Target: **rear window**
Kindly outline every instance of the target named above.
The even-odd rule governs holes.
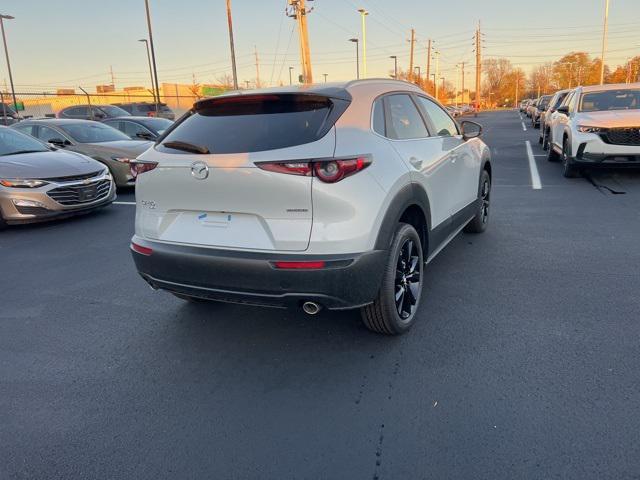
[[[258,95],[220,97],[197,103],[192,111],[163,138],[161,142],[180,141],[205,147],[213,154],[245,153],[271,150],[290,147],[316,141],[324,136],[347,107],[349,102],[312,94],[268,94]],[[174,150],[166,149],[169,153]]]
[[[610,90],[587,93],[583,94],[580,103],[579,111],[584,112],[615,110],[633,110],[640,109],[640,90],[621,89],[619,90]]]

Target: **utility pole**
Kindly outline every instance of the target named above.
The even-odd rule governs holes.
[[[516,81],[515,100],[515,108],[518,108],[519,88],[520,74],[520,73],[521,72],[517,71]]]
[[[149,44],[151,52],[151,56],[153,68],[153,72],[155,84],[156,98],[156,114],[159,109],[160,97],[160,93],[158,80],[157,73],[157,68],[155,54],[153,39],[150,12],[148,0],[145,0],[145,5],[147,22],[149,38]]]
[[[295,67],[290,66],[289,69],[289,80],[291,86],[292,84],[292,72],[294,68]]]
[[[429,82],[431,73],[430,71],[431,69],[431,60],[432,40],[428,38],[427,55],[427,60],[426,73],[427,83]]]
[[[112,65],[110,65],[110,73],[111,81],[111,85],[115,90],[115,80]]]
[[[439,66],[440,52],[436,50],[435,55],[436,64],[435,67],[436,71],[435,75],[434,80],[435,98],[438,99],[439,90],[437,80],[438,77],[439,79],[440,71]]]
[[[288,0],[290,8],[287,14],[290,18],[295,18],[298,26],[299,39],[300,45],[300,52],[303,83],[308,84],[313,83],[313,81],[307,24],[307,15],[311,10],[310,8],[308,11],[305,4],[306,0]]]
[[[362,8],[357,10],[361,14],[362,32],[362,50],[363,72],[363,78],[367,78],[367,68],[366,45],[366,24],[365,17],[370,14],[364,9]]]
[[[228,27],[230,46],[231,55],[232,71],[234,90],[238,90],[238,83],[237,76],[236,63],[234,41],[232,21],[231,4],[231,0],[226,0],[226,9],[227,13]]]
[[[603,30],[602,53],[601,59],[600,82],[601,86],[604,84],[605,64],[605,56],[607,45],[608,22],[609,12],[609,6],[610,0],[605,0],[604,26]]]
[[[479,110],[481,99],[481,72],[482,74],[481,65],[482,60],[481,47],[481,27],[479,21],[478,26],[476,33],[476,94],[475,99],[476,109],[476,115]]]
[[[350,42],[355,43],[356,57],[356,78],[358,79],[360,78],[359,55],[359,47],[358,42],[359,44],[359,39],[357,38],[353,38],[349,39]]]
[[[410,62],[408,76],[408,82],[412,82],[413,78],[414,66],[414,51],[415,35],[415,31],[412,27],[411,31],[410,50]]]
[[[260,76],[259,59],[257,50],[257,46],[254,45],[255,62],[256,68],[256,88],[261,88]]]
[[[328,74],[327,73],[323,73],[324,79],[324,83],[327,83],[327,78]]]
[[[443,95],[447,95],[446,94],[445,77],[441,77],[442,83],[442,89]],[[443,98],[444,101],[447,98]]]

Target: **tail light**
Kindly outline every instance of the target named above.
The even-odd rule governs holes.
[[[132,160],[129,162],[130,170],[131,174],[134,179],[139,175],[146,172],[150,171],[156,168],[158,164],[157,162],[138,160]]]
[[[322,269],[326,267],[326,261],[274,261],[273,266],[277,269]]]
[[[262,162],[256,163],[257,167],[264,170],[279,173],[303,176],[313,176],[326,183],[335,183],[364,169],[371,164],[371,159],[367,156],[360,156],[356,157],[293,162]]]
[[[156,116],[156,112],[154,111],[148,111],[147,113],[147,117],[154,117]]]

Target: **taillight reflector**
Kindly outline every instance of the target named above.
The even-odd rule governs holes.
[[[327,262],[323,261],[276,261],[272,263],[276,269],[320,269],[325,268]]]
[[[131,245],[131,249],[140,254],[147,256],[151,255],[153,251],[151,248],[142,246],[132,242]]]

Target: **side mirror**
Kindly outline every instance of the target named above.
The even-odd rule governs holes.
[[[473,138],[476,138],[480,136],[482,132],[482,126],[476,122],[470,121],[462,121],[461,124],[463,139],[466,140]]]
[[[556,110],[557,112],[568,116],[569,114],[569,110],[568,106],[561,106]]]
[[[63,148],[72,144],[67,140],[66,140],[59,138],[53,138],[48,140],[48,143],[54,145],[54,146],[59,148]]]
[[[155,138],[154,134],[142,132],[138,132],[135,136],[137,138],[145,140],[154,140]]]

